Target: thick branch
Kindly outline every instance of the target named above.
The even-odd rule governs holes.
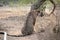
[[[31,10],[35,10],[39,8],[46,0],[39,0],[31,6]]]

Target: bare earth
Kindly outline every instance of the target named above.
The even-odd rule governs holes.
[[[26,21],[27,16],[30,10],[30,7],[28,6],[28,7],[25,6],[25,7],[0,7],[0,31],[4,31],[7,32],[8,34],[10,34],[10,35],[21,35],[22,33],[21,33],[21,30],[23,28]],[[24,37],[10,37],[10,36],[7,36],[7,40],[60,40],[59,36],[60,37],[60,35],[58,35],[52,31],[53,29],[56,26],[56,16],[55,16],[56,14],[55,13],[54,14],[52,14],[49,16],[45,14],[45,16],[41,17],[38,16],[36,20],[36,23],[34,27],[35,29],[34,29],[36,33],[33,34],[32,35],[29,35]],[[37,30],[41,30],[44,29],[45,31],[44,32],[41,32]],[[2,39],[2,35],[0,34],[0,40],[4,40]],[[40,32],[40,33],[37,33],[37,32]],[[38,29],[38,28],[40,28]],[[56,11],[56,10],[55,10]],[[55,14],[55,15],[54,15]]]

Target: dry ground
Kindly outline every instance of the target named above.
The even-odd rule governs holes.
[[[21,33],[22,26],[23,28],[26,20],[26,18],[27,17],[29,10],[30,12],[30,7],[28,6],[29,7],[24,6],[26,7],[0,7],[0,31],[5,31],[9,34],[14,35],[20,35]],[[44,17],[39,17],[38,15],[36,22],[36,23],[34,27],[35,29],[34,28],[35,32],[40,32],[38,30],[44,29],[46,31],[42,32],[33,34],[28,36],[22,37],[13,37],[7,36],[7,40],[60,40],[60,37],[59,39],[60,36],[59,36],[53,32],[52,29],[53,31],[53,29],[56,25],[56,16],[52,14],[53,15],[47,16],[49,15],[42,16]],[[0,35],[0,40],[4,40],[2,39],[1,38],[1,33]],[[36,29],[38,28],[40,28],[41,29]],[[36,27],[37,27],[37,28],[36,28]]]

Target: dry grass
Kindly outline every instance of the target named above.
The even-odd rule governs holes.
[[[30,8],[29,6],[27,7],[22,7],[24,6],[20,7],[1,7],[0,10],[0,18],[5,18],[11,16],[20,16],[25,15],[29,12]]]

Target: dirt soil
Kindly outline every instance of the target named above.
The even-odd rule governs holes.
[[[26,21],[26,19],[29,12],[30,11],[30,7],[29,6],[28,7],[25,6],[25,7],[0,7],[0,31],[4,31],[7,32],[8,34],[10,34],[10,35],[21,35],[22,33],[21,33],[21,30],[23,28]],[[7,36],[7,40],[60,40],[60,38],[59,38],[60,36],[53,32],[53,28],[56,26],[56,16],[55,16],[56,14],[55,13],[50,15],[49,17],[46,13],[45,16],[42,17],[38,16],[36,20],[36,23],[34,27],[35,29],[34,29],[36,33],[24,37],[11,37],[11,36]],[[3,40],[2,35],[0,34],[0,40]],[[43,28],[45,31],[44,32],[40,32]],[[39,32],[37,33],[37,32]],[[55,10],[56,11],[56,10]],[[55,14],[55,15],[54,14]]]

